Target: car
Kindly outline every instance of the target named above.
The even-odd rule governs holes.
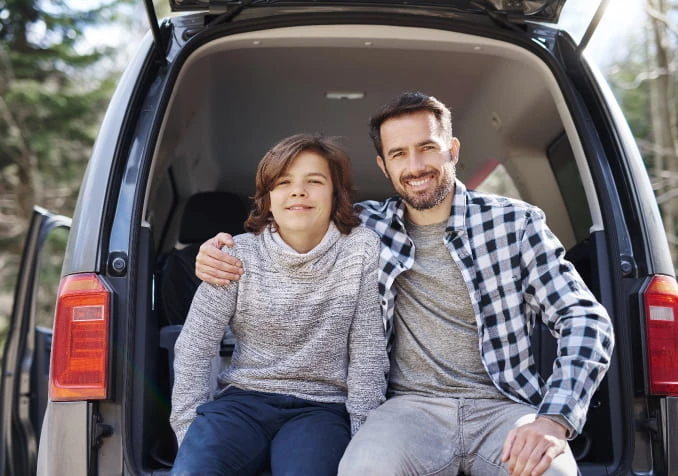
[[[583,475],[636,474],[678,474],[678,285],[657,203],[642,159],[626,120],[602,74],[583,52],[599,14],[579,43],[556,24],[566,0],[443,0],[403,1],[169,0],[176,14],[159,22],[150,1],[146,1],[151,27],[120,80],[102,123],[82,184],[73,220],[36,208],[29,230],[3,362],[0,467],[8,474],[168,474],[177,446],[168,421],[173,370],[173,346],[197,283],[192,266],[199,244],[219,231],[238,234],[250,206],[256,165],[265,151],[280,139],[297,132],[318,132],[338,137],[352,157],[356,200],[386,198],[393,190],[376,165],[367,127],[369,114],[401,92],[419,90],[439,98],[453,109],[454,133],[462,143],[457,175],[470,188],[509,195],[539,206],[584,280],[613,318],[616,342],[610,369],[593,398],[583,432],[570,443]],[[40,318],[40,265],[46,258],[41,249],[55,230],[68,230],[53,321]],[[547,379],[556,352],[553,338],[544,326],[534,327],[535,364]],[[227,363],[234,342],[226,335],[214,368]]]

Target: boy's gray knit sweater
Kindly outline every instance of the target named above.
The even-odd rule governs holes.
[[[217,354],[226,326],[230,324],[236,343],[230,367],[219,375],[220,386],[231,384],[244,389],[292,395],[307,400],[326,402],[345,402],[351,419],[351,431],[355,433],[369,411],[384,401],[388,366],[384,330],[380,313],[377,275],[378,271],[379,239],[375,233],[363,227],[357,227],[348,235],[342,235],[332,223],[322,242],[308,253],[300,254],[276,241],[280,239],[268,229],[258,235],[246,234],[235,236],[235,248],[223,248],[244,262],[246,271],[239,282],[220,287],[202,283],[194,298],[185,324],[175,346],[175,375],[170,422],[180,444],[200,404],[210,400],[210,361]]]

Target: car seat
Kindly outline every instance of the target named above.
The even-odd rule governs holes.
[[[161,375],[158,386],[167,397],[158,410],[162,427],[151,451],[152,459],[169,469],[176,453],[176,441],[168,421],[170,406],[170,398],[174,377],[174,346],[184,323],[194,295],[201,282],[195,275],[194,267],[196,256],[202,243],[222,231],[235,235],[244,232],[243,224],[247,216],[246,206],[238,196],[230,192],[213,191],[199,193],[190,197],[185,205],[181,220],[177,246],[168,253],[161,264],[158,276],[158,286],[159,336],[161,355]],[[220,354],[226,357],[232,353],[235,341],[228,328],[222,341]]]
[[[195,276],[195,259],[202,243],[220,232],[226,232],[236,236],[244,231],[243,224],[247,216],[247,208],[238,196],[229,192],[212,191],[198,193],[190,197],[185,206],[181,221],[178,240],[179,245],[166,256],[161,269],[159,283],[159,296],[160,326],[184,324],[194,294],[201,281]]]

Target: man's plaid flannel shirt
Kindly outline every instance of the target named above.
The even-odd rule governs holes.
[[[485,368],[498,389],[512,400],[532,404],[542,415],[562,415],[577,433],[581,432],[591,398],[607,370],[614,343],[612,324],[605,308],[597,302],[571,263],[564,259],[565,249],[547,226],[543,212],[538,208],[520,201],[467,190],[464,184],[457,180],[451,213],[443,240],[466,280],[477,320],[480,351]],[[379,284],[385,328],[390,338],[396,298],[395,278],[414,264],[415,251],[404,225],[404,205],[398,196],[382,202],[367,201],[356,204],[363,224],[379,234],[382,242]],[[545,382],[537,372],[531,348],[530,336],[537,318],[541,318],[558,341],[558,353],[551,377]]]

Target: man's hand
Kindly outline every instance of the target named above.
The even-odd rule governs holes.
[[[195,271],[196,276],[203,281],[217,285],[226,285],[233,281],[237,281],[244,272],[242,264],[238,259],[220,250],[224,246],[232,247],[234,243],[231,235],[226,233],[219,233],[201,245],[198,254],[196,258]]]
[[[565,427],[551,419],[539,416],[532,422],[513,429],[509,433],[504,444],[502,454],[502,462],[507,463],[509,474],[513,476],[538,476],[544,473],[550,466],[554,459],[565,451],[567,443],[566,438],[567,431]]]

